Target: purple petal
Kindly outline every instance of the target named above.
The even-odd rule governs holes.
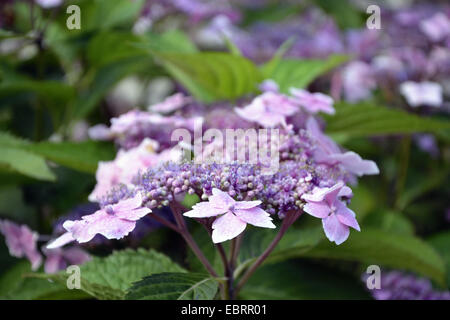
[[[45,253],[47,257],[44,265],[44,269],[45,273],[51,274],[56,273],[66,267],[66,264],[63,258],[61,250],[57,249],[51,249],[53,250],[49,250]]]
[[[259,200],[255,200],[257,201],[240,201],[235,203],[234,208],[237,209],[248,209],[253,208],[259,206],[262,202]]]
[[[120,201],[116,204],[112,206],[114,212],[117,213],[123,211],[128,211],[141,207],[142,203],[142,194],[138,193],[132,198]]]
[[[84,250],[80,248],[76,247],[72,247],[67,249],[63,251],[64,258],[71,264],[81,265],[82,264],[86,262],[91,260],[91,256]]]
[[[102,210],[100,210],[91,215],[83,217],[83,220],[75,221],[68,221],[64,222],[63,226],[67,231],[71,232],[73,237],[80,243],[88,242],[97,234],[101,234],[109,239],[120,239],[129,234],[136,227],[136,222],[127,220],[121,219],[112,214],[109,214]]]
[[[190,211],[184,213],[184,216],[195,218],[203,218],[216,216],[224,213],[227,212],[227,209],[218,209],[212,206],[210,202],[202,202],[195,204]]]
[[[216,219],[212,225],[213,231],[212,235],[212,239],[214,243],[218,243],[235,238],[237,236],[244,231],[246,227],[246,223],[237,217],[232,213],[228,213]]]
[[[354,212],[346,206],[343,202],[339,201],[337,210],[336,214],[338,219],[341,223],[360,231],[360,227],[356,219],[356,216]]]
[[[227,209],[231,206],[233,206],[236,202],[233,198],[228,195],[228,193],[222,191],[216,188],[212,188],[212,196],[210,196],[208,201],[211,205],[212,206],[218,209]]]
[[[48,243],[46,246],[47,249],[53,249],[61,247],[75,240],[70,232],[67,232],[65,233],[59,237]]]
[[[332,242],[334,242],[338,245],[344,242],[348,237],[350,232],[348,226],[345,225],[341,223],[338,219],[335,214],[333,214],[322,220],[323,227],[326,235],[328,239]]]
[[[276,227],[272,222],[272,218],[271,218],[269,213],[265,212],[263,209],[256,207],[248,209],[237,209],[236,208],[235,213],[238,217],[240,219],[248,223],[258,227],[272,228],[276,228]]]
[[[322,219],[327,217],[331,211],[330,207],[326,203],[322,202],[312,202],[308,203],[304,206],[303,211],[315,217],[320,218]]]
[[[357,153],[350,151],[343,153],[330,155],[329,157],[335,160],[341,164],[345,169],[351,173],[358,175],[356,176],[368,175],[379,174],[379,170],[375,162],[370,160],[363,160]]]

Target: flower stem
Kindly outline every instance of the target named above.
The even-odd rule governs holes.
[[[285,218],[283,220],[282,224],[278,233],[273,240],[266,249],[256,260],[243,275],[236,288],[235,293],[236,294],[241,290],[244,285],[257,269],[271,253],[282,238],[290,225],[300,216],[301,212],[299,211],[292,211],[287,213]]]
[[[176,203],[172,203],[170,206],[171,209],[178,226],[179,232],[194,253],[209,273],[214,277],[218,277],[218,275],[195,241],[188,230],[185,222],[182,215],[182,210],[180,206]]]
[[[151,217],[151,218],[165,226],[166,226],[174,231],[178,233],[182,233],[181,232],[177,226],[169,221],[155,214],[149,216]]]

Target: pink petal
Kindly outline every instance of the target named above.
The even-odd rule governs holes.
[[[330,158],[335,160],[342,165],[345,169],[351,173],[358,175],[356,176],[368,175],[379,174],[379,170],[375,162],[368,160],[363,160],[359,155],[354,152],[349,151],[344,153],[334,154],[329,156]]]
[[[73,237],[80,243],[88,242],[97,234],[101,234],[109,239],[120,239],[129,234],[135,228],[136,222],[118,218],[113,214],[109,214],[102,210],[100,210],[93,214],[82,218],[84,220],[74,221],[67,221],[62,225],[67,231],[71,232]]]
[[[234,208],[237,209],[248,209],[253,208],[259,206],[262,202],[259,200],[255,200],[257,201],[240,201],[235,203]]]
[[[200,218],[211,217],[219,215],[224,213],[228,211],[225,209],[218,209],[212,206],[210,202],[201,202],[196,204],[195,204],[190,211],[184,213],[184,216],[195,218]]]
[[[326,201],[327,204],[331,207],[336,199],[341,190],[344,186],[344,182],[340,181],[333,186],[328,188],[316,188],[314,189],[312,194],[306,194],[302,195],[302,198],[309,202],[319,202]]]
[[[116,204],[112,206],[114,212],[127,211],[137,208],[139,208],[142,204],[142,194],[138,193],[132,198],[120,201]]]
[[[327,217],[331,211],[330,207],[325,203],[323,202],[311,202],[304,205],[303,211],[313,216],[318,218],[322,218],[322,219]]]
[[[226,209],[224,212],[231,206],[233,206],[236,202],[233,198],[228,195],[228,193],[222,191],[216,188],[213,188],[212,192],[212,196],[210,196],[208,202],[209,200],[210,205],[218,209]]]
[[[237,236],[244,231],[246,227],[246,223],[237,217],[232,213],[228,213],[218,218],[213,222],[212,227],[213,228],[212,239],[214,243],[218,243],[235,238]]]
[[[252,207],[254,208],[246,209],[235,209],[234,213],[242,220],[248,223],[258,227],[272,228],[276,228],[276,227],[272,222],[272,218],[271,218],[269,213],[265,212],[263,209],[256,207]]]
[[[75,240],[70,232],[67,232],[65,233],[59,237],[48,243],[46,246],[47,249],[53,249],[61,247]]]
[[[323,227],[326,235],[328,239],[332,242],[334,242],[338,245],[344,242],[348,237],[350,232],[348,226],[345,225],[341,223],[338,219],[335,214],[333,214],[322,220]]]
[[[152,210],[148,208],[144,207],[140,208],[134,209],[133,210],[125,212],[120,212],[116,213],[116,216],[119,218],[131,221],[136,221],[140,219],[148,214],[152,212]]]
[[[354,212],[346,206],[343,202],[339,201],[337,210],[336,214],[338,219],[341,223],[360,231],[360,227],[356,219],[356,216]]]

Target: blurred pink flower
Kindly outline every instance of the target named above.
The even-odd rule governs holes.
[[[294,88],[290,88],[290,92],[293,97],[293,101],[297,103],[302,107],[308,112],[314,114],[319,112],[323,112],[329,114],[334,114],[335,112],[333,105],[333,100],[330,96],[320,93],[311,93],[305,90],[301,89]]]
[[[279,87],[277,83],[273,80],[272,79],[269,79],[265,80],[260,84],[259,89],[263,92],[279,92]]]
[[[4,221],[0,221],[0,231],[5,237],[6,243],[9,249],[9,252],[12,256],[20,258],[25,257],[31,262],[32,270],[38,269],[42,262],[42,258],[41,255],[37,249],[37,243],[39,235],[35,232],[34,232],[25,225],[19,225],[7,220],[2,220]]]
[[[149,110],[153,112],[166,113],[170,113],[179,109],[185,105],[192,100],[192,98],[186,96],[182,93],[177,93],[173,95],[168,97],[163,101],[159,103],[153,105],[149,107]]]
[[[63,0],[35,0],[37,4],[43,8],[48,9],[46,8],[51,8],[56,7],[62,4]]]
[[[322,219],[323,228],[328,239],[338,245],[344,242],[348,237],[350,232],[348,227],[351,227],[358,231],[361,231],[359,225],[355,217],[355,213],[345,205],[345,203],[338,199],[343,196],[347,197],[351,196],[352,192],[343,182],[339,182],[332,187],[328,188],[315,188],[312,194],[305,194],[301,197],[307,202],[303,209],[305,212],[315,217]]]
[[[400,86],[400,92],[405,98],[408,103],[411,107],[416,107],[424,105],[434,107],[438,107],[442,105],[443,101],[443,97],[442,88],[440,84],[433,82],[426,81],[421,83],[410,81],[405,81]]]
[[[61,249],[60,248],[54,249],[42,249],[47,258],[44,264],[44,271],[49,274],[59,272],[57,271],[63,270],[69,265],[80,265],[92,259],[87,252],[80,248],[72,247],[73,248]]]
[[[371,68],[367,63],[360,61],[353,61],[344,68],[342,72],[342,77],[344,93],[345,99],[350,102],[357,102],[368,98],[371,96],[371,92],[376,86],[376,81],[374,77],[374,73]]]
[[[245,230],[247,224],[251,224],[255,226],[269,228],[275,228],[269,213],[258,207],[262,201],[236,201],[225,192],[218,189],[214,188],[208,202],[201,202],[193,206],[192,210],[184,213],[185,216],[195,218],[204,218],[222,215],[214,221],[212,225],[213,230],[212,239],[214,243],[218,243],[235,238]]]
[[[443,40],[450,35],[450,20],[443,12],[438,12],[431,17],[427,19],[420,22],[419,26],[421,30],[431,41],[436,42]]]
[[[63,227],[71,233],[72,237],[80,243],[88,242],[97,234],[101,234],[108,239],[120,239],[129,234],[136,227],[136,221],[140,219],[152,211],[148,208],[142,206],[142,197],[139,193],[133,198],[123,200],[114,205],[110,205],[90,215],[83,216],[81,220],[73,221],[69,220],[64,222]]]

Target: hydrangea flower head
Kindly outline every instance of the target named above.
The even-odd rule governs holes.
[[[158,148],[158,143],[151,139],[145,138],[138,147],[133,148],[129,150],[119,150],[114,161],[104,162],[100,162],[96,174],[97,183],[93,191],[89,196],[89,200],[92,202],[98,201],[103,196],[112,188],[119,184],[130,184],[132,180],[140,171],[144,171],[151,167],[155,166],[161,162],[170,161],[179,161],[183,153],[177,148],[165,150],[159,154],[154,151]]]
[[[104,236],[108,239],[120,239],[129,234],[136,226],[136,221],[140,219],[152,211],[148,208],[142,206],[142,197],[140,193],[138,193],[132,198],[120,201],[116,204],[107,206],[91,215],[83,216],[81,220],[73,221],[69,220],[63,223],[63,227],[71,233],[72,237],[80,243],[89,242],[96,234],[100,234]]]
[[[285,118],[292,115],[298,111],[297,107],[292,100],[292,99],[282,94],[270,91],[267,91],[258,96],[247,106],[243,108],[235,108],[235,112],[241,117],[246,120],[257,123],[264,127],[274,127],[280,124],[285,125]]]
[[[301,89],[294,88],[290,88],[290,92],[293,97],[293,100],[310,113],[314,114],[319,112],[323,112],[329,114],[334,114],[335,112],[333,105],[333,100],[331,97],[321,93],[311,93],[305,90]]]
[[[213,243],[218,243],[235,238],[245,230],[247,224],[251,224],[255,226],[269,228],[276,228],[271,219],[270,214],[258,207],[262,201],[236,201],[225,192],[218,189],[214,188],[208,202],[201,202],[193,206],[192,210],[183,214],[186,216],[196,218],[203,218],[219,216],[212,224],[213,231],[212,236]]]
[[[343,182],[339,182],[330,188],[315,188],[311,194],[305,194],[301,197],[307,202],[302,210],[313,216],[322,219],[323,228],[328,239],[338,245],[344,242],[348,237],[350,232],[349,227],[353,228],[360,231],[359,225],[355,217],[355,213],[345,205],[345,203],[338,198],[343,197],[350,197],[352,194],[351,189],[345,186]]]
[[[38,252],[37,247],[38,234],[29,229],[26,225],[18,225],[10,221],[5,220],[0,222],[0,231],[5,237],[6,243],[8,247],[9,251],[12,256],[20,258],[25,257],[31,262],[32,270],[38,269],[42,262],[42,258],[40,253]]]

